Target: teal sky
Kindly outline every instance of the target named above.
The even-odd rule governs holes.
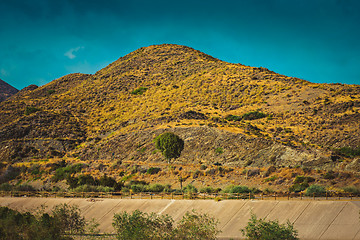
[[[19,89],[32,84],[42,85],[67,74],[76,72],[87,73],[94,73],[117,59],[141,47],[157,44],[168,43],[186,45],[225,61],[259,67],[261,66],[282,74],[300,78],[313,82],[360,84],[360,1],[354,0],[236,0],[208,1],[186,0],[181,1],[109,0],[98,1],[92,0],[0,0],[0,78]]]

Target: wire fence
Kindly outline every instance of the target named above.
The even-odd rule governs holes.
[[[347,193],[329,192],[318,194],[314,193],[311,195],[306,195],[302,193],[267,193],[269,194],[261,193],[256,194],[250,193],[183,193],[175,192],[167,193],[163,192],[159,193],[149,192],[141,192],[137,193],[127,192],[57,192],[35,191],[0,191],[0,197],[38,197],[69,198],[89,198],[93,199],[100,198],[125,199],[175,199],[179,200],[183,199],[202,200],[200,199],[207,200],[212,199],[216,201],[227,200],[233,199],[234,200],[243,200],[245,199],[256,200],[327,200],[335,201],[334,200],[360,201],[360,194]]]

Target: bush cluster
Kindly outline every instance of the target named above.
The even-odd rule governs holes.
[[[246,113],[241,116],[231,115],[226,116],[225,119],[228,121],[233,121],[250,120],[254,120],[263,118],[267,117],[267,114],[257,111],[253,111]]]
[[[116,229],[117,239],[122,240],[139,240],[137,239],[166,240],[194,239],[209,240],[216,239],[216,235],[220,232],[217,228],[218,221],[206,214],[199,214],[194,211],[190,212],[187,212],[177,225],[175,228],[174,221],[169,215],[158,215],[154,213],[144,213],[138,210],[136,210],[130,214],[131,213],[124,212],[114,215],[113,226]]]

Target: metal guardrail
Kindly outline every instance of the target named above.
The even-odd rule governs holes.
[[[258,194],[248,193],[175,193],[177,192],[168,193],[160,192],[162,193],[146,192],[135,193],[129,192],[57,192],[35,191],[0,191],[0,197],[38,197],[71,198],[105,198],[128,199],[205,199],[213,199],[219,201],[229,199],[235,199],[270,200],[346,200],[360,200],[360,194],[359,194],[328,192],[324,194],[314,194],[311,196],[307,196],[302,193],[274,193],[266,194],[262,193]]]

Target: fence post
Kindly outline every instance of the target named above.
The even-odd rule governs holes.
[[[287,196],[288,194],[288,201],[290,198],[290,192],[288,192]]]
[[[313,193],[313,200],[315,200],[315,193]]]
[[[249,192],[249,200],[251,200],[251,192]]]
[[[326,200],[328,200],[328,192],[326,190]]]
[[[274,195],[276,201],[276,196],[277,198],[276,191]]]
[[[302,200],[302,191],[300,194],[300,200]]]

